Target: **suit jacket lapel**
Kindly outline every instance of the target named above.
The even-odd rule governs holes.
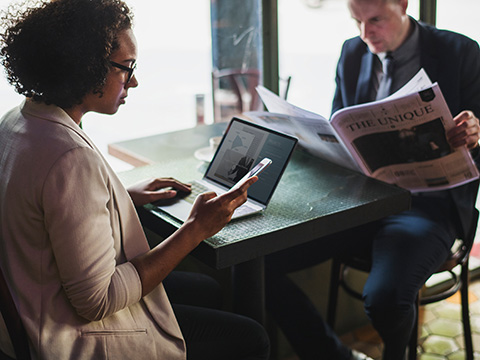
[[[61,108],[56,108],[56,116],[51,116],[47,111],[45,117],[49,120],[59,122],[68,127],[79,135],[91,148],[95,150],[102,159],[105,166],[108,170],[114,189],[113,194],[119,210],[119,217],[122,236],[122,242],[125,255],[127,260],[129,260],[149,250],[149,246],[144,234],[143,229],[136,213],[130,197],[126,191],[115,173],[103,156],[99,150],[82,129],[74,123],[66,113]],[[132,241],[125,242],[124,239],[136,239]],[[51,106],[48,110],[52,112]]]
[[[111,167],[97,148],[82,129],[60,108],[52,105],[48,105],[33,103],[27,100],[23,105],[23,109],[26,113],[30,113],[30,108],[34,107],[34,116],[39,117],[62,124],[78,134],[91,148],[95,150],[102,159],[108,171],[113,190],[111,194],[115,201],[119,214],[119,218],[122,240],[122,248],[127,261],[149,250],[149,246],[142,227],[130,197],[123,185]],[[160,285],[149,294],[143,298],[144,302],[152,316],[163,331],[176,339],[176,346],[185,350],[185,346],[181,331],[179,327],[167,296],[162,283]]]
[[[128,261],[135,257],[148,251],[149,247],[148,243],[144,234],[143,229],[135,210],[130,197],[127,192],[123,190],[123,186],[118,178],[111,168],[106,163],[114,189],[113,195],[119,209],[123,209],[119,213],[120,224],[122,236],[123,251]],[[142,298],[150,313],[160,327],[167,333],[177,339],[177,346],[183,349],[185,348],[183,337],[167,295],[162,283],[150,293]]]
[[[113,193],[119,212],[119,218],[122,237],[123,250],[126,258],[128,261],[135,257],[148,251],[150,248],[146,239],[143,229],[128,193],[115,173],[104,159],[113,187]],[[142,298],[150,313],[160,327],[168,334],[176,339],[176,343],[179,348],[185,349],[185,345],[182,334],[162,283],[150,293]],[[103,158],[98,149],[90,142],[91,144]]]
[[[361,60],[360,71],[358,78],[356,93],[356,96],[354,104],[358,104],[367,102],[371,101],[370,96],[370,80],[373,66],[373,62],[374,56],[371,52],[367,50],[363,56]]]
[[[421,24],[417,24],[419,25],[421,49],[420,48],[421,60],[421,65],[424,69],[432,81],[435,82],[438,77],[438,56],[442,55],[437,54],[438,48],[437,50],[434,44],[428,33]]]

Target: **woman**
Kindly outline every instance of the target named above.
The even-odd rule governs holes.
[[[2,47],[0,53],[9,81],[27,100],[6,114],[0,123],[0,262],[30,340],[30,349],[36,359],[129,359],[184,359],[187,353],[189,359],[266,359],[268,355],[268,340],[263,329],[250,319],[213,310],[182,309],[177,321],[161,282],[188,253],[202,241],[218,232],[230,219],[234,210],[245,201],[247,188],[257,179],[252,179],[236,191],[220,196],[208,192],[198,197],[189,218],[181,228],[155,248],[149,249],[134,207],[176,195],[176,190],[188,191],[190,187],[173,179],[157,179],[138,184],[127,192],[94,145],[80,127],[83,115],[91,111],[113,115],[126,101],[128,90],[138,85],[134,73],[137,50],[129,8],[120,0],[58,0],[50,2],[39,2],[20,12],[12,10],[3,19]],[[0,325],[1,350],[13,356],[4,327]]]

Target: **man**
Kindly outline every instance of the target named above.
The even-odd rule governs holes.
[[[366,312],[384,342],[383,360],[404,359],[415,316],[415,298],[422,285],[446,258],[456,237],[463,237],[472,219],[476,198],[478,181],[449,190],[413,194],[411,210],[334,236],[273,255],[267,258],[267,306],[301,359],[361,359],[361,355],[350,352],[324,322],[306,296],[287,278],[286,274],[315,264],[337,255],[365,253],[372,256],[372,268],[363,292]],[[348,0],[348,6],[352,17],[358,24],[361,36],[345,41],[337,67],[336,82],[337,86],[333,102],[332,112],[344,107],[379,99],[399,89],[423,67],[433,82],[438,82],[457,125],[446,135],[452,147],[466,146],[479,164],[479,122],[476,115],[480,114],[480,51],[477,43],[464,36],[418,23],[406,14],[408,0]]]

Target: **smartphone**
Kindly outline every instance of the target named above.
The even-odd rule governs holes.
[[[272,162],[272,160],[268,158],[264,158],[254,167],[241,179],[234,185],[231,187],[230,191],[238,188],[243,184],[250,178],[254,176],[257,176],[267,168]]]

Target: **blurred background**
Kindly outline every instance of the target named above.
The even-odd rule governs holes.
[[[130,169],[130,165],[108,155],[107,144],[133,138],[192,127],[200,120],[199,113],[203,110],[203,121],[211,124],[214,120],[212,89],[212,72],[226,59],[237,60],[245,67],[245,58],[256,60],[252,55],[256,50],[261,29],[251,24],[249,18],[240,17],[247,6],[255,7],[258,1],[232,0],[227,1],[230,10],[238,8],[236,19],[238,28],[232,36],[222,33],[222,22],[215,18],[221,10],[221,1],[211,0],[158,1],[126,0],[135,13],[135,32],[139,46],[138,67],[136,74],[139,84],[138,88],[130,90],[127,102],[114,117],[91,113],[86,115],[83,125],[88,134],[100,148],[116,170],[120,171]],[[280,90],[284,92],[289,76],[288,102],[329,117],[334,88],[335,67],[343,40],[358,34],[355,24],[350,17],[345,0],[278,0],[278,35]],[[480,41],[480,28],[477,23],[476,14],[480,13],[480,2],[476,0],[437,0],[437,26],[463,33]],[[3,113],[20,102],[21,98],[5,80],[4,76],[0,76],[0,112]],[[410,0],[408,12],[415,18],[419,17],[418,0]],[[0,0],[0,9],[5,9],[12,1]],[[234,50],[243,45],[242,52]]]

